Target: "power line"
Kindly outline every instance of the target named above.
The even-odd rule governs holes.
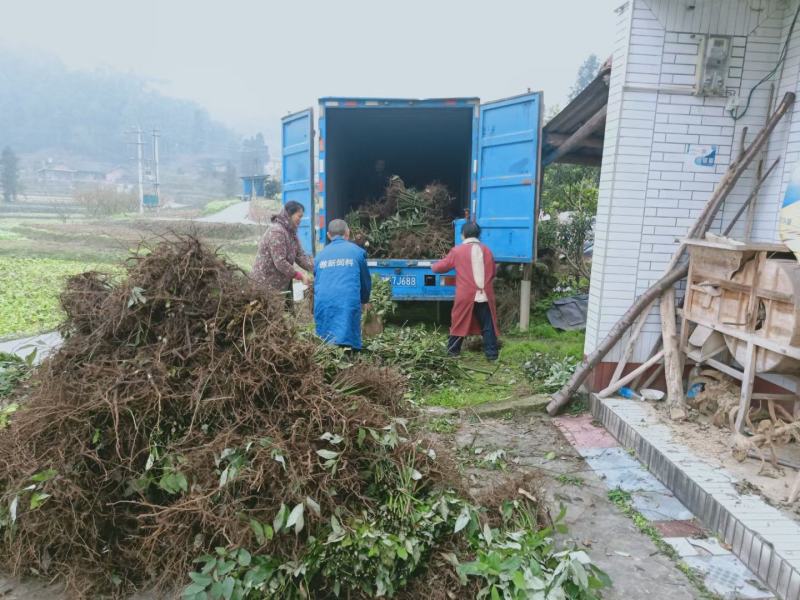
[[[785,60],[787,55],[788,49],[793,33],[795,26],[800,15],[800,2],[797,8],[786,39],[776,64],[772,70],[768,73],[757,83],[750,89],[745,107],[741,113],[737,112],[731,117],[736,121],[744,117],[750,106],[753,95],[757,88],[774,76]],[[768,112],[772,107],[768,107]]]

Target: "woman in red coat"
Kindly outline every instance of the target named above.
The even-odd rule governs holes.
[[[452,269],[456,269],[456,294],[452,314],[448,352],[452,356],[457,356],[460,352],[463,338],[468,335],[482,335],[485,355],[491,361],[498,359],[498,341],[499,329],[497,325],[496,306],[493,286],[493,282],[496,272],[496,265],[490,249],[479,241],[480,228],[476,223],[468,222],[462,226],[462,244],[452,248],[445,258],[432,265],[432,270],[437,273],[444,273]]]

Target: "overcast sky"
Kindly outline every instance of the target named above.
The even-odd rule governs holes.
[[[215,118],[248,135],[260,130],[273,140],[280,115],[316,104],[317,98],[327,95],[405,97],[480,96],[485,101],[521,93],[528,88],[544,91],[545,105],[564,104],[580,63],[592,52],[605,59],[612,51],[615,17],[614,10],[623,0],[401,0],[395,1],[323,0],[0,0],[0,44],[16,49],[40,50],[55,55],[69,67],[85,69],[106,66],[156,79],[164,93],[201,102]]]

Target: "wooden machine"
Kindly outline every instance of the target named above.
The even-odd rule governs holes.
[[[741,382],[741,394],[735,416],[735,432],[741,432],[753,400],[769,402],[771,412],[778,403],[782,412],[798,417],[800,398],[797,394],[776,394],[752,393],[756,374],[773,373],[800,381],[796,376],[800,375],[800,264],[784,245],[778,244],[745,244],[726,239],[715,240],[685,239],[690,258],[680,336],[680,347],[690,361],[713,368]]]

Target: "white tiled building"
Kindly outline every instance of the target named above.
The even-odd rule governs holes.
[[[608,100],[585,351],[589,354],[639,295],[661,276],[677,245],[675,240],[686,233],[739,148],[744,127],[749,129],[745,140],[750,143],[786,91],[800,92],[800,22],[788,39],[800,0],[631,0],[619,8]],[[777,241],[778,210],[792,169],[800,153],[800,113],[794,109],[781,121],[766,147],[764,165],[781,156],[781,162],[762,188],[754,208],[749,238],[758,241]],[[707,56],[706,49],[716,41],[728,47],[725,80],[718,95],[698,95],[695,90]],[[719,233],[751,192],[755,178],[756,160],[721,210],[712,231]],[[657,308],[648,318],[631,362],[643,362],[661,332]],[[774,77],[755,90],[745,116],[735,121],[732,112],[742,113],[751,89],[777,65],[788,38],[787,52]],[[619,345],[596,373],[595,387],[608,376],[622,349]],[[747,239],[745,215],[731,235],[739,239]],[[714,164],[697,164],[694,159],[715,150]]]

